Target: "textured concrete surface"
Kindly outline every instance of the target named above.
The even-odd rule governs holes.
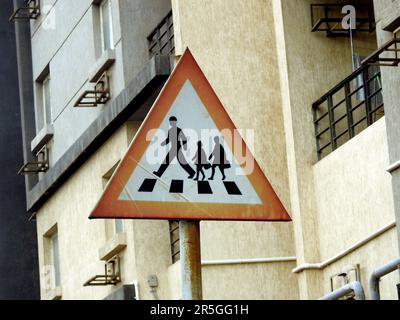
[[[384,67],[382,70],[383,94],[385,107],[387,130],[387,135],[389,154],[389,160],[390,164],[400,161],[400,147],[399,143],[400,129],[400,111],[399,107],[400,95],[399,87],[400,87],[400,67]],[[381,45],[392,38],[394,34],[382,30],[388,23],[396,17],[400,18],[400,1],[398,0],[391,1],[387,0],[379,1],[374,0],[377,17],[377,25],[378,43]],[[398,242],[400,247],[400,170],[398,169],[392,173],[393,196],[398,226],[397,230],[398,234]]]

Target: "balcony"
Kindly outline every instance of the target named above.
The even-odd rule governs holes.
[[[344,17],[342,10],[345,4],[341,3],[342,4],[311,4],[310,8],[311,12],[311,32],[326,32],[327,37],[349,36],[349,30],[343,29],[342,25],[342,21]],[[359,4],[355,3],[352,5],[355,7],[357,15],[356,22],[356,28],[353,32],[365,32],[372,33],[375,29],[375,22],[374,13],[372,5]]]
[[[84,91],[79,97],[74,106],[75,107],[96,107],[100,105],[105,105],[111,98],[109,79],[107,72],[105,72],[99,77],[91,81],[96,81],[92,89]]]
[[[37,152],[36,156],[36,160],[33,160],[29,161],[22,166],[18,172],[18,175],[27,175],[43,173],[49,170],[49,165],[48,150],[46,145],[42,145],[44,146]]]
[[[37,19],[40,14],[40,0],[28,0],[24,1],[24,6],[17,8],[10,17],[8,21],[24,20]]]
[[[381,75],[380,69],[376,66],[363,65],[319,99],[312,104],[318,160],[320,160],[335,150],[362,131],[384,116],[384,107],[382,95]]]
[[[156,27],[150,34],[147,38],[148,42],[148,47],[150,58],[156,55],[170,55],[175,52],[174,35],[173,24],[172,9],[166,16]]]

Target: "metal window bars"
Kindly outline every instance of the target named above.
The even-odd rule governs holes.
[[[106,71],[100,77],[95,84],[93,89],[84,91],[79,97],[77,101],[73,107],[96,107],[99,105],[103,105],[107,103],[111,98],[109,77]]]
[[[344,16],[341,9],[346,5],[337,3],[335,4],[310,4],[311,18],[311,32],[326,32],[328,37],[349,36],[349,30],[343,29],[342,24]],[[373,6],[353,3],[357,13],[356,22],[356,30],[353,32],[372,32],[376,29]]]
[[[168,55],[173,54],[175,50],[173,24],[172,9],[162,20],[150,34],[147,38],[148,42],[148,47],[150,58],[156,55]]]
[[[23,175],[36,174],[46,172],[49,168],[48,150],[46,145],[40,149],[40,151],[36,154],[37,160],[33,160],[28,162],[22,166],[20,170],[18,171],[18,175]]]
[[[381,76],[380,69],[375,66],[369,66],[363,65],[318,100],[312,104],[318,159],[319,160],[338,148],[359,133],[384,116],[384,107],[382,93]]]
[[[20,20],[24,20],[37,19],[40,14],[40,0],[28,0],[24,1],[25,5],[22,7],[17,8],[10,17],[9,19],[10,23],[11,21]]]
[[[119,257],[118,256],[114,256],[114,257],[106,262],[104,268],[105,268],[104,273],[105,274],[95,276],[86,281],[83,286],[102,286],[115,285],[121,282],[120,261]]]

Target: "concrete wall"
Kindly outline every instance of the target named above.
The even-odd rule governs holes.
[[[298,264],[321,262],[342,251],[394,219],[393,203],[390,198],[391,190],[389,178],[384,169],[388,162],[384,120],[377,123],[317,164],[316,158],[315,141],[311,107],[312,103],[351,73],[351,55],[349,38],[327,38],[324,33],[310,33],[310,1],[296,0],[294,1],[274,1],[277,33],[282,37],[277,39],[280,67],[287,149],[292,208]],[[365,255],[367,246],[355,254],[342,260],[336,265],[330,267],[322,272],[311,268],[298,274],[301,298],[316,298],[330,291],[329,277],[334,274],[340,272],[340,268],[348,261],[360,261],[362,268],[363,285],[367,284],[366,279],[374,268],[385,262],[385,258],[393,257],[398,254],[398,250],[385,235],[373,244],[386,241],[380,252],[379,259],[373,260]],[[374,34],[367,38],[355,39],[356,48],[366,53],[374,49]],[[392,287],[387,296],[394,297]]]
[[[387,144],[385,140],[386,132],[385,120],[381,120],[361,133],[342,147],[319,162],[313,167],[314,175],[314,183],[317,195],[318,221],[320,240],[321,259],[325,260],[348,247],[372,233],[394,221],[392,191],[390,180],[390,176],[385,170],[388,165],[388,157]],[[332,242],[331,233],[337,236],[338,241]],[[327,172],[331,173],[328,177]]]
[[[171,0],[149,0],[145,1],[137,0],[120,0],[119,2],[121,27],[123,26],[121,30],[124,67],[123,73],[126,84],[138,73],[149,60],[148,43],[147,38],[150,34],[171,9]]]
[[[310,34],[310,7],[311,1],[295,0],[293,1],[273,1],[274,14],[275,18],[281,82],[284,120],[286,137],[292,216],[294,220],[294,228],[298,265],[307,261],[318,261],[320,256],[318,239],[314,236],[317,232],[317,216],[315,192],[313,182],[312,164],[316,162],[315,142],[311,108],[312,103],[351,72],[350,47],[346,39],[328,39],[324,33]],[[321,291],[313,289],[319,281],[318,274],[300,274],[300,298],[315,298],[321,295]],[[333,69],[331,61],[336,61]]]
[[[318,235],[320,246],[321,261],[327,260],[381,229],[394,222],[394,208],[390,175],[385,170],[388,165],[388,153],[386,139],[386,129],[385,120],[381,119],[372,126],[368,128],[335,152],[325,158],[314,166],[314,182],[317,195],[318,219]],[[391,229],[381,236],[373,240],[364,247],[332,265],[323,272],[324,276],[323,287],[325,292],[330,291],[330,277],[343,271],[346,266],[359,264],[361,269],[361,280],[367,290],[369,278],[374,269],[392,260],[398,256],[398,245],[394,240],[396,236],[395,227]],[[397,299],[397,291],[395,285],[398,281],[398,275],[394,274],[391,276],[392,284],[382,288],[383,298]],[[371,254],[375,249],[380,254]]]
[[[102,176],[118,162],[127,146],[127,136],[125,125],[100,149],[96,157],[90,158],[53,196],[41,209],[37,214],[37,229],[39,249],[39,259],[41,270],[45,271],[44,235],[57,224],[59,241],[62,299],[102,299],[112,292],[112,288],[92,287],[83,287],[84,282],[95,275],[104,273],[104,263],[99,260],[99,249],[107,243],[105,221],[89,221],[88,217],[103,189]],[[132,249],[130,245],[122,257],[122,265],[124,281],[131,283],[136,279],[132,277],[133,268],[125,268],[125,261],[131,262]],[[41,297],[45,299],[50,298],[49,293],[46,289],[46,279],[42,271],[41,284]],[[127,224],[126,229],[128,239],[131,243],[133,235],[132,225]]]
[[[397,67],[386,67],[381,69],[382,75],[382,79],[384,91],[383,92],[385,107],[389,153],[390,164],[397,163],[400,159],[400,150],[398,142],[398,138],[400,133],[399,120],[400,122],[400,112],[398,106],[398,102],[400,98],[400,93],[398,89],[400,84],[400,69]],[[375,1],[376,18],[377,22],[378,38],[379,45],[381,45],[390,40],[393,36],[392,32],[383,30],[382,28],[386,28],[388,24],[400,17],[400,1],[397,0],[393,1],[383,0],[385,1]],[[393,194],[397,219],[398,224],[400,225],[400,171],[397,169],[392,172]],[[399,246],[400,244],[400,227],[397,228],[398,232]]]
[[[25,207],[25,192],[24,179],[17,175],[17,171],[23,164],[23,153],[21,119],[18,85],[18,71],[14,25],[7,20],[13,11],[12,1],[3,2],[0,12],[0,75],[0,107],[1,111],[0,122],[0,172],[1,176],[0,189],[0,300],[17,299],[39,299],[39,287],[38,283],[39,277],[37,257],[36,231],[34,222],[29,222]]]
[[[227,1],[186,1],[173,1],[174,27],[176,38],[176,52],[178,56],[188,46],[238,128],[247,129],[254,129],[255,157],[271,182],[286,207],[290,209],[286,154],[278,64],[276,51],[273,14],[270,1],[235,1],[235,5]],[[238,223],[208,222],[202,224],[202,253],[204,259],[234,259],[278,257],[294,255],[292,224],[260,223]],[[290,263],[283,266],[279,264],[247,266],[207,267],[205,271],[205,297],[216,298],[225,292],[221,297],[250,298],[297,298],[295,279],[290,274]],[[291,287],[291,291],[284,291],[277,285],[278,281]],[[217,285],[226,287],[227,291],[213,292]]]

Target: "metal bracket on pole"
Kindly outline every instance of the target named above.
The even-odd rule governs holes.
[[[179,225],[180,229],[180,244],[181,266],[181,278],[182,300],[202,300],[202,289],[201,266],[200,232],[200,221],[180,221]]]

